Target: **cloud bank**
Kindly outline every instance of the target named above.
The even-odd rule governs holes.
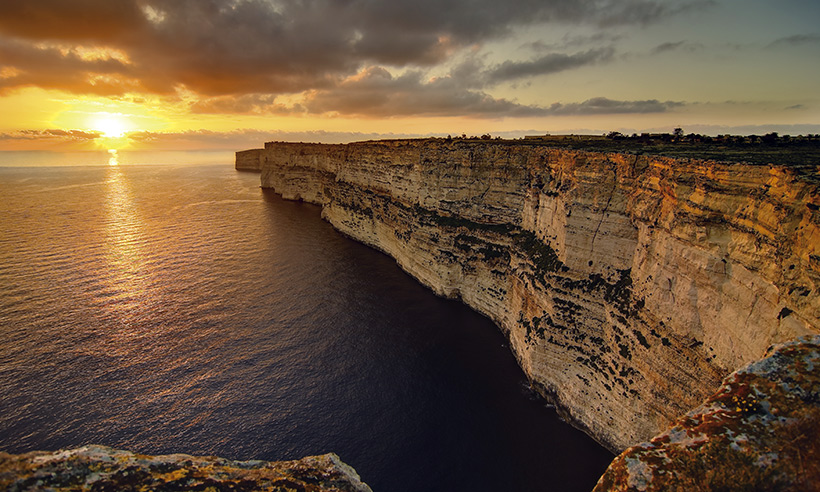
[[[681,13],[711,6],[715,2],[699,0],[525,0],[510,2],[490,0],[136,0],[43,0],[36,2],[0,2],[0,92],[33,86],[92,95],[154,94],[174,99],[183,91],[191,97],[190,111],[202,113],[320,113],[375,117],[410,115],[467,115],[476,117],[531,116],[591,111],[664,111],[669,104],[638,101],[593,105],[588,102],[553,106],[534,106],[492,96],[487,90],[497,85],[608,62],[617,54],[611,45],[572,53],[565,50],[541,51],[532,60],[512,60],[489,66],[477,63],[431,80],[429,73],[472,46],[507,38],[515,29],[559,23],[582,26],[644,26]],[[280,102],[280,96],[301,96],[301,104]],[[612,42],[613,36],[600,36],[602,42]]]

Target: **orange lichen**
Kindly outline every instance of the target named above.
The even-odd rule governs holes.
[[[726,378],[722,387],[700,407],[681,419],[671,429],[649,442],[626,450],[610,466],[596,487],[595,492],[614,490],[672,491],[708,491],[717,490],[748,491],[775,490],[804,491],[817,490],[820,481],[820,405],[820,335],[786,343],[771,350],[766,358],[751,364]]]

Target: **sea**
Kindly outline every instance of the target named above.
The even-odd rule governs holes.
[[[259,174],[234,171],[232,152],[110,152],[70,153],[44,152],[0,152],[0,451],[15,453],[99,444],[149,454],[215,455],[236,460],[287,460],[334,451],[377,492],[430,491],[590,491],[614,456],[585,434],[559,419],[554,409],[532,391],[498,327],[460,302],[439,298],[401,270],[392,258],[343,236],[321,219],[319,206],[285,200],[260,186]]]

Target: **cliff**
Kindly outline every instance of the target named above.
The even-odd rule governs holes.
[[[360,480],[355,471],[333,454],[309,457],[294,461],[273,462],[257,461],[235,461],[212,457],[196,457],[179,454],[163,456],[142,455],[101,446],[87,446],[79,448],[52,452],[36,452],[19,455],[12,455],[0,452],[0,487],[4,490],[39,490],[62,491],[93,490],[141,490],[164,491],[193,490],[248,490],[324,492],[371,492],[370,488]]]
[[[510,339],[510,346],[533,385],[558,406],[565,416],[611,449],[617,451],[652,437],[713,393],[728,373],[763,356],[769,345],[820,332],[820,195],[817,184],[785,166],[733,164],[712,161],[561,149],[512,141],[431,140],[365,142],[343,145],[269,143],[260,151],[261,183],[286,197],[321,204],[323,217],[342,232],[394,257],[401,267],[440,295],[459,299],[494,320]]]
[[[638,490],[647,492],[658,491],[754,490],[809,491],[820,489],[820,350],[820,335],[796,340],[771,348],[764,359],[750,364],[727,377],[718,391],[703,404],[680,418],[672,428],[651,440],[628,449],[615,459],[597,485],[593,492]]]
[[[235,169],[241,171],[260,172],[262,163],[264,158],[264,151],[261,149],[249,149],[251,150],[237,151],[235,154]]]

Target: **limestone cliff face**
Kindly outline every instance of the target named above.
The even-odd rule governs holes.
[[[197,457],[180,454],[157,456],[142,455],[101,446],[86,446],[54,452],[37,452],[15,455],[0,452],[0,489],[12,491],[43,490],[54,491],[71,491],[88,490],[103,491],[126,490],[176,491],[187,490],[261,490],[280,492],[297,490],[309,492],[371,492],[371,488],[361,481],[357,473],[334,454],[308,457],[293,461],[272,462],[260,461],[236,461],[213,457]]]
[[[729,372],[762,356],[769,345],[820,331],[820,192],[817,185],[781,166],[760,166],[556,149],[521,142],[406,140],[335,145],[267,143],[261,157],[262,185],[287,197],[321,204],[323,217],[344,233],[394,257],[402,268],[440,295],[457,298],[493,319],[509,336],[512,349],[534,386],[556,403],[570,419],[614,451],[648,439],[709,396]]]
[[[235,152],[236,161],[235,159],[235,169],[242,171],[260,172],[262,163],[264,156],[264,151],[261,149],[251,149],[249,150]]]

